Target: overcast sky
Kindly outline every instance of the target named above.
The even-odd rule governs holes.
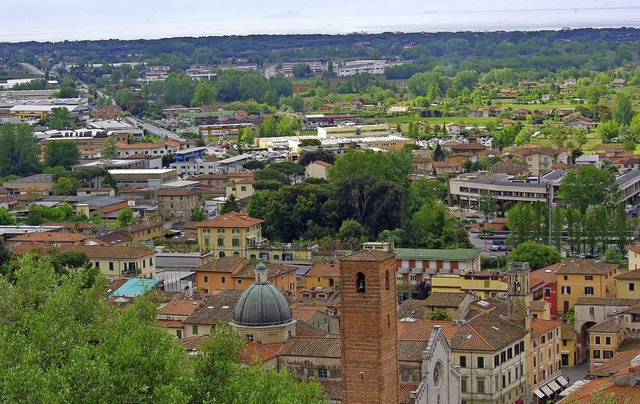
[[[460,31],[529,30],[590,27],[640,27],[640,0],[456,0],[446,1],[404,0],[400,1],[378,0],[359,1],[337,0],[326,0],[312,4],[303,0],[246,0],[237,2],[212,0],[35,0],[13,1],[4,0],[1,5],[0,42],[35,41],[54,41],[88,39],[124,39],[245,34],[319,33],[336,34],[355,32],[377,33],[387,31],[421,32]]]

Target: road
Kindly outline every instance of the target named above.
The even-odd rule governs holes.
[[[161,138],[168,138],[176,140],[181,140],[181,138],[178,134],[148,123],[133,117],[128,117],[125,119],[135,126],[141,127],[150,133]]]
[[[33,74],[41,76],[45,76],[45,72],[44,72],[38,68],[31,64],[27,63],[20,63],[20,65],[27,69]]]

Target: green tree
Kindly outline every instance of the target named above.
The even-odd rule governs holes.
[[[53,192],[54,190],[55,195],[59,195],[66,196],[75,195],[77,190],[81,185],[79,180],[73,177],[60,177],[56,182],[53,187]]]
[[[239,131],[239,143],[249,144],[253,144],[254,142],[254,138],[252,129],[248,126]]]
[[[334,163],[336,159],[336,155],[333,151],[325,149],[315,149],[317,150],[306,151],[302,152],[298,158],[297,163],[303,166],[307,166],[312,162],[318,160],[323,161],[330,164]]]
[[[14,216],[12,216],[10,212],[6,209],[2,208],[0,208],[0,225],[15,225],[17,222]]]
[[[439,143],[438,143],[435,148],[433,156],[434,161],[445,161],[447,156],[445,151],[442,148]]]
[[[204,80],[197,84],[195,88],[193,97],[190,102],[191,107],[198,107],[204,105],[209,105],[215,103],[216,99],[216,92],[215,88],[212,83],[208,80]]]
[[[456,248],[458,239],[456,233],[455,226],[455,222],[448,210],[447,206],[437,201],[430,204],[422,206],[413,216],[410,223],[410,233],[407,242],[411,248],[432,248],[441,249]]]
[[[38,161],[38,157],[39,152],[36,139],[32,132],[31,126],[27,124],[5,124],[0,126],[0,176],[5,177],[11,175],[25,176],[37,173],[40,169]]]
[[[265,119],[259,126],[259,137],[263,138],[266,137],[274,137],[278,136],[278,123],[274,117],[270,116]]]
[[[70,129],[72,124],[72,120],[70,111],[64,107],[57,107],[52,109],[48,119],[48,124],[51,129],[61,130],[66,129]]]
[[[114,159],[118,157],[118,153],[115,145],[116,145],[115,139],[112,137],[108,137],[104,142],[102,148],[100,152],[101,157],[108,159]]]
[[[362,243],[368,240],[368,233],[367,229],[355,220],[349,219],[343,221],[338,232],[337,237],[345,247],[354,250],[359,249]]]
[[[426,313],[425,315],[425,319],[430,320],[445,321],[449,321],[453,320],[453,317],[444,310],[436,309],[434,310]]]
[[[615,98],[614,103],[612,110],[612,119],[620,125],[629,125],[634,117],[635,113],[632,108],[631,101],[627,95],[623,93],[618,93]]]
[[[532,271],[541,268],[551,265],[560,261],[562,257],[556,249],[547,245],[533,242],[524,242],[513,249],[509,258],[511,262],[528,262]]]
[[[613,138],[617,137],[619,133],[619,124],[614,120],[609,120],[598,125],[597,129],[596,129],[601,138],[604,143],[608,143],[611,142]]]
[[[203,221],[207,219],[207,213],[202,207],[196,206],[192,209],[191,216],[191,220],[194,221]]]
[[[493,214],[498,211],[499,207],[497,203],[497,198],[493,193],[484,191],[483,190],[478,201],[479,209],[485,216],[487,222]]]
[[[134,217],[133,212],[131,208],[125,208],[120,211],[117,216],[118,226],[121,227],[125,227],[129,226],[133,223],[133,219]]]
[[[399,185],[404,188],[408,188],[409,184],[409,174],[413,172],[413,167],[411,163],[412,156],[411,153],[405,150],[395,151],[386,153],[369,150],[363,151],[350,151],[345,155],[337,159],[330,171],[330,180],[335,183],[357,176],[367,176],[382,180],[386,180]]]
[[[589,205],[600,205],[612,209],[616,207],[618,203],[620,194],[618,186],[615,181],[615,177],[609,170],[602,170],[592,166],[580,166],[577,175],[570,171],[566,175],[560,188],[559,193],[563,200],[579,210],[584,214]]]
[[[239,211],[240,207],[236,197],[235,194],[230,194],[220,209],[220,215],[222,215],[228,213],[232,211]]]
[[[73,165],[78,164],[80,157],[80,150],[72,140],[56,140],[48,142],[45,151],[45,164],[50,167],[62,166],[68,169]]]

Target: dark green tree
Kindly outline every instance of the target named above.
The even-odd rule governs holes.
[[[50,167],[61,166],[68,169],[73,165],[78,164],[80,157],[80,151],[75,142],[68,140],[57,140],[48,142],[45,151],[45,164]]]
[[[36,139],[32,132],[31,126],[27,124],[5,124],[0,126],[0,176],[5,177],[11,175],[25,176],[34,174],[40,171],[38,160],[38,156],[39,152]]]
[[[61,130],[66,129],[70,129],[72,125],[72,120],[70,111],[64,107],[57,107],[52,109],[50,114],[48,117],[48,124],[51,129]]]
[[[220,209],[220,215],[222,215],[232,211],[236,211],[236,213],[240,209],[238,201],[235,195],[236,194],[230,194]]]
[[[531,270],[542,268],[553,264],[559,262],[562,258],[559,252],[550,246],[533,242],[524,242],[513,249],[509,258],[511,262],[528,262],[530,266]]]
[[[586,166],[580,166],[576,175],[571,170],[567,173],[559,190],[560,195],[564,201],[580,210],[581,213],[585,213],[589,205],[600,205],[612,210],[616,207],[619,201],[620,193],[619,188],[615,181],[615,177],[610,171],[599,169],[593,166],[588,165]]]

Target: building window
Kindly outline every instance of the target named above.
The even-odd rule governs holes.
[[[587,281],[593,280],[593,276],[591,275],[585,275],[585,280],[589,280]]]
[[[535,355],[533,355],[533,365],[534,367],[537,366],[537,356]]]
[[[484,368],[484,357],[480,356],[477,359],[477,368]]]
[[[634,291],[635,289],[635,284],[633,283],[629,283],[629,291]]]
[[[318,368],[318,378],[321,379],[327,379],[328,377],[328,372],[327,368],[323,367],[319,367],[321,368]]]
[[[413,274],[410,274],[410,281],[414,282],[417,281],[417,275]]]
[[[486,393],[485,392],[485,380],[483,379],[477,379],[477,393],[482,394]]]
[[[611,337],[607,336],[606,338],[605,336],[605,344],[607,345],[611,345]]]
[[[218,234],[223,234],[225,233],[225,229],[223,228],[218,228],[217,231]]]
[[[220,284],[226,284],[226,276],[221,276],[220,282],[222,283]]]
[[[193,325],[192,328],[192,334],[194,335],[198,335],[198,325]]]
[[[595,336],[595,344],[601,344],[601,337],[599,336]]]
[[[250,342],[254,341],[254,337],[253,334],[246,334],[245,339],[245,340]]]
[[[585,287],[584,290],[585,295],[593,295],[594,293],[594,288],[592,287]]]
[[[356,289],[358,293],[364,293],[366,289],[365,280],[365,276],[362,272],[358,272],[357,274],[356,285]]]
[[[94,265],[96,269],[100,269],[100,266],[98,261],[97,260],[94,264]]]
[[[113,271],[114,270],[114,266],[113,262],[109,262],[109,271]]]
[[[593,307],[589,307],[589,315],[592,317],[594,317],[595,313],[595,308]]]
[[[235,236],[232,240],[232,246],[235,247],[240,247],[240,239],[236,237]]]
[[[500,360],[499,355],[495,355],[494,358],[494,367],[498,367],[500,364]]]
[[[225,238],[222,237],[218,238],[218,247],[224,247],[224,239]]]
[[[563,280],[568,280],[568,276],[566,275],[564,275],[563,278]]]
[[[545,343],[545,337],[544,335],[540,337],[540,341],[542,345],[543,344]]]
[[[468,390],[467,383],[468,385],[468,378],[464,377],[462,377],[461,380],[461,392],[466,393]]]
[[[466,368],[467,367],[466,360],[466,356],[461,356],[460,359],[460,365],[462,368]]]
[[[237,282],[238,285],[242,284],[242,282],[243,284],[242,279],[238,279]]]
[[[571,294],[571,287],[569,286],[563,286],[562,289],[562,294]]]
[[[209,247],[210,243],[210,238],[206,236],[204,238],[204,243],[205,247]]]
[[[604,349],[603,354],[604,359],[610,359],[613,355],[613,351],[609,350],[605,350]]]
[[[204,289],[204,294],[209,294],[209,289],[207,288]]]
[[[596,359],[600,359],[600,350],[594,350],[593,353],[593,358]]]
[[[390,288],[390,275],[388,270],[386,270],[385,275],[385,290],[389,290]]]
[[[209,281],[209,278],[206,274],[203,278],[203,282],[206,283],[210,282]]]
[[[544,290],[545,296],[546,298],[550,298],[551,296],[551,289],[549,288],[545,288]]]

